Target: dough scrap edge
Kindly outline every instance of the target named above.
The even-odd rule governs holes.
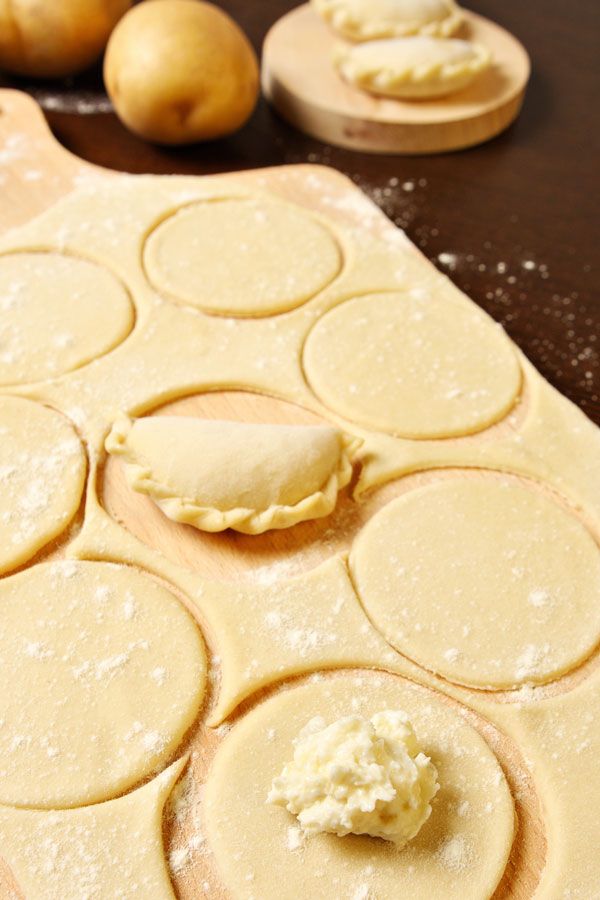
[[[126,464],[126,478],[130,488],[153,499],[169,519],[208,532],[218,532],[228,529],[233,529],[242,533],[256,535],[269,530],[283,529],[307,520],[325,517],[331,513],[336,505],[338,492],[350,482],[353,474],[353,459],[363,442],[360,438],[341,432],[341,448],[337,466],[321,489],[292,505],[274,504],[262,511],[241,507],[225,510],[220,510],[210,506],[201,506],[191,498],[179,497],[164,483],[154,479],[151,468],[139,463],[127,447],[127,439],[134,422],[123,414],[115,422],[105,442],[106,450],[112,455],[121,457]]]
[[[338,0],[312,0],[312,6],[319,16],[336,31],[347,39],[357,42],[362,42],[381,38],[423,35],[447,38],[454,34],[464,21],[464,16],[460,7],[452,0],[443,0],[447,9],[447,14],[444,18],[424,23],[416,21],[409,23],[403,28],[399,26],[394,27],[382,20],[370,19],[366,22],[358,17],[353,16],[346,10],[338,8]]]
[[[561,448],[554,446],[553,463],[560,457],[563,463],[568,462],[567,480],[572,486],[569,490],[569,494],[578,498],[583,505],[587,495],[591,506],[593,500],[600,497],[600,483],[597,477],[597,452],[592,453],[592,445],[597,448],[597,429],[573,404],[544,382],[543,398],[538,401],[541,405],[535,417],[530,415],[522,432],[528,446],[537,447],[547,446],[548,441],[543,429],[545,424],[552,423],[552,438],[556,441],[561,437]],[[73,557],[78,553],[93,553],[92,558],[118,558],[121,562],[137,560],[150,571],[174,572],[176,567],[169,566],[155,553],[156,559],[150,560],[150,551],[144,556],[142,545],[106,516],[101,518],[94,492],[90,487],[85,521],[82,531],[68,548],[67,557]],[[554,861],[552,868],[557,881],[545,882],[538,896],[548,898],[558,896],[560,891],[577,889],[578,879],[586,878],[586,884],[596,886],[600,881],[600,861],[593,850],[593,842],[582,842],[577,855],[572,852],[556,853],[556,842],[552,845],[549,857]],[[87,371],[78,376],[75,372],[62,379],[59,385],[47,385],[36,388],[37,394],[30,388],[12,392],[43,402],[56,404],[67,413],[86,385],[93,384],[96,388],[100,380],[93,380],[93,372]],[[95,468],[95,456],[99,451],[101,430],[110,419],[106,410],[112,407],[105,399],[114,397],[114,385],[110,385],[106,379],[106,388],[98,393],[94,408],[88,411],[82,426],[93,447],[91,463]],[[595,826],[593,819],[594,804],[586,803],[583,807],[578,805],[581,795],[577,792],[575,783],[571,796],[569,810],[569,820],[577,831],[573,833],[573,841],[584,832],[588,821],[591,835]],[[586,751],[585,758],[576,756],[578,770],[587,785],[595,762],[591,751]],[[549,802],[558,789],[566,792],[570,786],[565,784],[558,772],[548,786],[547,797]],[[142,392],[146,407],[156,406],[156,397],[151,397],[146,383],[142,391],[137,392],[129,404],[133,409]],[[188,575],[186,582],[184,573],[180,573],[178,581],[188,585],[188,593],[193,596],[192,586],[200,584],[202,580]],[[568,831],[558,812],[562,813],[562,809],[557,812],[554,836],[556,840]],[[405,442],[390,438],[398,447],[398,456],[403,458]],[[428,454],[435,452],[430,442],[427,447],[417,448],[429,459]],[[469,701],[484,708],[484,701],[473,694]],[[378,484],[389,479],[378,477],[378,470],[374,468],[371,474]],[[587,477],[583,477],[581,470],[581,458],[582,450],[587,470]],[[504,712],[507,708],[498,706],[493,711],[493,715],[496,720],[500,719],[500,711]],[[269,393],[269,386],[265,379],[260,381],[263,393]],[[196,597],[196,604],[206,610],[209,606]],[[554,484],[557,480],[560,467],[554,464]],[[590,710],[589,696],[582,705],[586,712]],[[540,479],[541,461],[537,456],[535,461]],[[516,447],[511,440],[510,459],[516,452]],[[64,402],[60,403],[59,389],[65,391]],[[548,769],[555,765],[548,754]],[[48,216],[48,225],[58,225]],[[528,746],[523,748],[529,751],[533,744],[533,737]],[[120,541],[112,540],[120,531]],[[383,453],[384,461],[393,454]],[[534,369],[537,380],[542,381],[541,377]],[[443,686],[445,690],[456,691],[451,687]],[[142,179],[140,185],[146,184],[142,176],[135,176]],[[180,389],[189,388],[187,381]],[[565,432],[560,431],[560,425],[565,426]],[[174,179],[169,183],[176,184],[180,183]],[[420,677],[430,679],[426,673]],[[527,363],[528,368],[532,369],[531,363]],[[486,707],[491,717],[492,711]],[[584,815],[583,824],[581,817],[583,811]]]
[[[18,885],[30,900],[80,900],[82,887],[91,886],[95,896],[151,897],[155,900],[176,900],[166,859],[163,838],[163,811],[167,800],[188,762],[190,756],[186,753],[153,779],[130,793],[96,804],[64,810],[23,809],[0,806],[1,857],[6,861]],[[32,854],[31,841],[37,833],[38,840]],[[44,883],[40,884],[40,869],[44,874]],[[96,851],[92,857],[90,846]]]
[[[369,65],[363,61],[358,61],[353,58],[352,49],[339,44],[333,51],[333,62],[344,79],[361,89],[385,96],[397,96],[401,98],[405,96],[404,89],[415,89],[414,98],[433,99],[445,93],[453,93],[466,87],[475,78],[489,68],[492,58],[491,52],[480,44],[469,42],[475,54],[472,59],[449,63],[424,64],[417,66],[407,65],[403,68],[386,68],[374,63]]]

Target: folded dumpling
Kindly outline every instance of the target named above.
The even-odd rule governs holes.
[[[467,40],[446,39],[424,36],[407,37],[373,41],[356,45],[340,45],[334,52],[334,63],[342,77],[350,83],[373,94],[403,99],[430,99],[444,96],[463,89],[491,65],[491,54],[485,47]]]
[[[123,459],[128,483],[132,489],[150,496],[170,519],[212,532],[230,528],[250,535],[287,527],[302,521],[328,515],[335,507],[338,491],[351,481],[352,457],[362,442],[331,426],[262,425],[175,416],[156,416],[132,420],[122,415],[117,420],[106,440],[106,451]]]
[[[311,0],[314,9],[333,29],[347,39],[359,42],[382,38],[399,37],[416,34],[448,37],[456,31],[462,22],[464,14],[454,0]]]

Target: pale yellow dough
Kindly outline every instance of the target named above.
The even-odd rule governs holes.
[[[389,900],[404,896],[417,900],[462,900],[466,897],[484,900],[492,895],[506,864],[514,835],[514,813],[511,795],[497,760],[482,738],[440,696],[394,676],[365,673],[337,675],[284,690],[248,713],[225,740],[215,758],[206,786],[204,827],[226,886],[233,900],[328,900],[335,898],[372,897]],[[369,717],[391,707],[401,707],[411,718],[423,749],[438,770],[440,790],[432,802],[432,814],[413,841],[400,850],[388,841],[359,836],[314,835],[299,840],[297,820],[285,810],[265,802],[273,778],[291,757],[293,739],[312,716],[322,716],[328,723],[351,713]]]
[[[0,847],[27,900],[143,900],[176,900],[163,853],[162,812],[166,801],[185,764],[183,759],[176,762],[151,782],[124,797],[80,809],[39,811],[0,807]]]
[[[177,211],[160,224],[147,240],[144,252],[144,262],[148,276],[155,288],[177,302],[199,308],[211,314],[239,316],[265,316],[290,310],[302,304],[323,289],[337,274],[341,266],[340,251],[331,233],[311,215],[281,203],[258,203],[251,200],[230,198],[217,201],[193,204]]]
[[[456,31],[463,19],[462,12],[454,0],[312,0],[312,4],[317,13],[341,35],[353,41],[366,41],[379,38],[396,37],[417,34],[447,37]]]
[[[208,391],[244,390],[272,395],[334,421],[340,429],[363,438],[358,495],[419,470],[446,468],[505,470],[554,487],[584,516],[596,536],[600,534],[600,433],[584,414],[547,384],[504,334],[422,256],[351,183],[332,170],[302,166],[209,179],[100,176],[24,227],[0,239],[0,253],[18,253],[42,246],[72,256],[92,257],[127,284],[136,308],[136,328],[119,348],[60,378],[9,389],[60,410],[75,423],[89,454],[91,472],[83,520],[67,544],[70,557],[122,562],[148,570],[174,586],[194,607],[214,649],[214,699],[209,722],[217,726],[243,703],[257,708],[240,725],[249,728],[265,708],[258,692],[292,676],[346,666],[387,668],[475,708],[507,764],[520,796],[530,768],[542,812],[543,832],[530,860],[527,841],[518,850],[501,891],[529,896],[591,898],[600,880],[600,863],[594,840],[600,785],[594,769],[600,751],[599,672],[593,661],[546,688],[525,688],[502,699],[444,680],[395,651],[369,621],[341,559],[334,558],[288,582],[289,557],[265,565],[258,584],[211,581],[198,565],[194,571],[151,549],[107,513],[100,501],[104,441],[120,410],[138,416],[173,399]],[[230,318],[204,315],[190,304],[169,302],[150,287],[143,263],[146,237],[179,208],[245,195],[257,209],[296,200],[299,220],[324,222],[324,234],[339,247],[344,266],[319,294],[282,316]],[[307,848],[292,851],[298,836],[286,822],[272,843],[281,849],[260,856],[272,885],[285,885],[288,863],[293,876],[311,881],[320,864],[326,878],[352,880],[347,899],[368,896],[370,859],[348,874],[334,857],[311,868]],[[461,841],[436,845],[452,894],[464,900],[482,868],[461,865]],[[500,875],[510,837],[508,825],[498,830],[492,809],[494,830],[487,831],[488,813],[482,816],[488,884]],[[354,339],[346,344],[347,321],[322,341],[324,363],[309,346],[338,311],[351,321],[354,298],[370,294]],[[416,342],[422,339],[426,366],[415,372],[413,401],[395,405],[402,359],[418,357]],[[145,833],[132,827],[114,869],[101,865],[109,880],[145,843]],[[200,854],[178,883],[183,897],[204,890],[199,876],[205,860]],[[579,653],[570,624],[548,655],[571,661]],[[262,766],[241,771],[256,787],[257,810],[265,816],[264,790],[270,778]],[[220,847],[245,878],[253,867],[232,859],[242,835],[224,833]],[[430,310],[445,340],[414,328]],[[299,252],[291,262],[303,282],[315,259]],[[395,314],[406,298],[417,299],[415,321]],[[392,297],[390,333],[378,308],[381,295]],[[453,358],[459,384],[434,380]],[[158,612],[151,645],[171,640]],[[225,783],[238,775],[228,771],[229,749],[217,761]],[[238,896],[252,895],[252,881],[241,883],[229,868]],[[376,399],[377,378],[394,381],[394,389]],[[205,761],[204,732],[199,729],[192,746]],[[418,730],[428,711],[429,700],[411,715]],[[354,400],[356,368],[366,383],[365,393]],[[440,439],[429,436],[434,415],[443,418]],[[208,894],[219,898],[223,888],[212,873]],[[536,594],[529,607],[545,615],[544,597]],[[540,885],[535,887],[535,858],[545,860]],[[360,839],[331,837],[342,845],[362,846]],[[403,690],[390,698],[409,710]],[[248,229],[233,230],[233,240],[243,242]],[[328,554],[327,522],[323,522],[323,553]],[[339,377],[329,366],[331,354],[339,360]],[[449,425],[454,435],[474,434],[457,440],[445,440]],[[488,895],[477,886],[470,895],[479,900]],[[46,583],[40,602],[54,599]],[[314,703],[322,713],[322,683]],[[273,763],[289,757],[288,744]],[[507,801],[498,820],[507,824]],[[331,402],[320,392],[335,387]],[[487,650],[478,671],[486,673]],[[105,765],[121,765],[118,754]],[[422,834],[435,822],[435,809]],[[302,853],[308,862],[299,873]]]
[[[334,509],[339,489],[348,484],[352,475],[351,454],[361,442],[329,426],[254,425],[236,422],[205,420],[176,416],[157,416],[132,421],[125,416],[116,421],[106,441],[107,451],[124,459],[129,487],[151,497],[169,518],[211,532],[233,529],[248,534],[259,534],[270,529],[285,528],[305,520],[326,516]]]
[[[600,640],[600,548],[577,518],[534,489],[510,482],[481,477],[474,479],[448,479],[409,493],[389,504],[367,524],[353,545],[350,561],[355,586],[371,620],[397,649],[423,666],[454,681],[478,687],[506,688],[547,681],[574,667],[589,655]]]
[[[0,582],[0,804],[56,808],[93,803],[116,796],[166,763],[200,710],[206,679],[206,660],[199,632],[191,616],[171,593],[148,577],[124,566],[68,560],[40,565]]]
[[[39,550],[63,532],[75,515],[80,504],[86,471],[86,458],[83,446],[72,426],[61,414],[39,404],[13,397],[0,397],[0,575],[28,561]]]
[[[18,384],[48,379],[76,369],[110,350],[125,338],[133,326],[133,308],[126,290],[109,271],[91,262],[53,252],[25,252],[0,256],[0,385]]]
[[[491,54],[482,46],[466,40],[436,38],[425,36],[409,37],[379,40],[353,46],[339,46],[334,53],[334,62],[339,72],[346,81],[373,94],[408,100],[427,100],[452,94],[465,88],[490,66]]]
[[[304,348],[304,366],[307,379],[314,392],[330,410],[364,426],[406,437],[421,438],[448,437],[480,431],[505,415],[514,403],[521,384],[520,366],[513,349],[500,327],[474,306],[461,303],[435,290],[418,289],[414,291],[370,294],[348,300],[324,315],[310,332]]]

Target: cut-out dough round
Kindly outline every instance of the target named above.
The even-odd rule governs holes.
[[[135,900],[176,900],[163,852],[162,813],[166,801],[185,763],[183,759],[177,761],[151,782],[123,797],[83,808],[64,810],[41,810],[0,807],[0,847],[28,900]]]
[[[133,324],[133,308],[126,290],[107,269],[88,261],[55,253],[25,252],[0,256],[0,385],[46,380],[74,370],[112,349],[126,337]]]
[[[312,5],[319,15],[339,33],[350,40],[361,41],[418,34],[447,37],[456,31],[463,19],[462,11],[453,0],[312,0]]]
[[[207,783],[204,826],[226,887],[234,898],[258,897],[262,900],[295,900],[299,897],[328,900],[334,897],[376,897],[380,900],[393,900],[404,895],[412,900],[489,898],[500,880],[508,858],[514,834],[514,813],[511,795],[496,758],[479,734],[436,694],[393,676],[366,673],[340,675],[286,690],[267,700],[237,723],[217,752]],[[440,791],[432,803],[432,814],[417,836],[403,850],[376,838],[319,834],[303,841],[295,818],[284,810],[265,803],[273,778],[292,755],[292,740],[313,716],[322,716],[328,724],[351,712],[368,717],[389,708],[405,710],[413,723],[420,744],[439,772]]]
[[[445,96],[465,88],[490,66],[491,55],[486,48],[465,40],[436,38],[424,36],[409,37],[373,41],[353,46],[341,46],[335,50],[334,61],[339,72],[346,81],[370,93],[403,99],[427,99]]]
[[[75,431],[65,418],[57,412],[32,401],[7,396],[0,398],[0,575],[28,561],[45,545],[63,532],[78,510],[84,486],[86,467],[85,451]]]
[[[304,303],[328,285],[339,272],[341,265],[340,251],[331,233],[308,213],[296,207],[265,201],[237,199],[225,199],[194,204],[180,210],[160,224],[147,240],[143,260],[149,279],[155,288],[177,302],[196,307],[215,315],[250,316],[265,316],[288,311]]]
[[[117,420],[106,442],[107,451],[124,459],[128,483],[132,489],[150,496],[170,519],[212,532],[231,528],[247,534],[259,534],[270,529],[286,528],[301,521],[326,516],[334,509],[339,489],[348,484],[352,475],[351,455],[361,442],[329,426],[260,425],[174,416],[160,416],[131,420],[124,416]]]
[[[304,368],[310,386],[327,407],[347,419],[367,427],[410,438],[435,438],[465,435],[482,430],[502,418],[514,404],[521,385],[521,371],[516,354],[502,330],[480,310],[453,301],[433,288],[433,292],[377,293],[354,298],[332,309],[318,322],[309,335],[304,348]]]
[[[0,796],[0,804],[56,808],[94,803],[121,793],[168,760],[197,715],[204,695],[206,672],[205,653],[196,624],[179,601],[166,589],[138,571],[106,563],[64,561],[37,566],[0,582]]]
[[[539,492],[511,482],[480,478],[446,480],[411,492],[390,503],[367,524],[353,545],[350,561],[355,584],[368,615],[393,646],[422,665],[454,681],[476,687],[509,688],[528,683],[543,683],[580,664],[600,641],[600,549],[581,522]]]

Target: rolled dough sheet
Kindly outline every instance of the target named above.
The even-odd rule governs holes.
[[[101,473],[104,440],[119,413],[138,416],[195,392],[236,388],[272,395],[307,408],[365,442],[359,493],[416,470],[449,466],[487,468],[519,473],[552,486],[575,505],[597,536],[600,531],[600,434],[582,413],[549,386],[500,331],[438,272],[340,175],[302,166],[270,173],[211,179],[102,178],[81,189],[34,221],[0,240],[0,254],[28,253],[40,247],[91,260],[125,286],[135,308],[136,326],[119,345],[87,365],[41,382],[14,386],[9,391],[58,409],[74,422],[89,454],[90,476],[83,523],[67,549],[71,557],[118,560],[147,569],[178,587],[198,609],[198,617],[222,661],[222,677],[211,719],[215,725],[258,691],[290,675],[343,665],[388,667],[470,704],[516,737],[528,760],[534,760],[534,776],[546,817],[548,862],[539,896],[589,896],[589,885],[600,883],[597,854],[589,838],[594,826],[576,803],[591,782],[597,722],[589,724],[590,752],[569,740],[553,747],[552,736],[561,715],[570,723],[598,703],[598,681],[583,673],[586,697],[569,687],[556,708],[525,689],[537,721],[525,724],[516,703],[501,704],[441,679],[394,651],[368,621],[340,560],[331,560],[300,579],[252,588],[214,582],[175,565],[137,540],[101,507],[95,488]],[[229,267],[253,289],[231,297],[226,276],[213,255],[202,263],[227,302],[213,309],[198,280],[175,266],[172,285],[159,265],[155,280],[147,264],[155,240],[168,242],[180,224],[184,241],[197,210],[234,201],[266,216],[276,207],[285,220],[271,237],[271,254],[256,250],[251,269],[235,257]],[[398,350],[416,351],[420,337],[430,363],[436,342],[444,366],[429,366],[414,383],[422,402],[438,410],[440,425],[426,422],[418,405],[394,408],[394,398],[371,403],[368,397],[353,399],[352,359],[365,349],[364,378],[376,369],[410,381],[417,371]],[[297,242],[291,255],[295,282],[286,294],[282,280],[266,303],[259,287],[291,252],[285,237],[290,216],[304,234],[312,233],[310,253]],[[364,328],[364,347],[356,348],[346,310],[361,306],[366,294],[374,335],[380,329],[382,364]],[[491,884],[504,865],[508,830],[498,845],[490,836],[483,859]],[[559,669],[581,653],[571,630],[558,648]],[[323,363],[309,349],[338,313],[341,327],[323,342]],[[381,303],[388,304],[396,326],[395,353],[389,354]],[[453,891],[466,896],[464,884],[476,871],[468,867],[451,870]],[[248,241],[248,229],[228,219],[228,227],[236,244]],[[339,342],[343,349],[338,383],[328,366]],[[461,860],[461,844],[438,848],[444,860]],[[458,322],[474,327],[475,343],[463,342]],[[239,726],[265,715],[269,702],[257,706]],[[423,307],[432,317],[402,319],[401,314]],[[301,200],[305,207],[291,207],[274,193]],[[325,877],[347,877],[324,864]],[[173,241],[170,259],[185,251]],[[550,669],[555,665],[553,647],[548,655]],[[336,389],[331,401],[320,392]],[[123,763],[117,752],[110,766]],[[272,193],[261,192],[268,180]],[[560,681],[547,690],[562,690]],[[240,888],[249,893],[251,880]]]

